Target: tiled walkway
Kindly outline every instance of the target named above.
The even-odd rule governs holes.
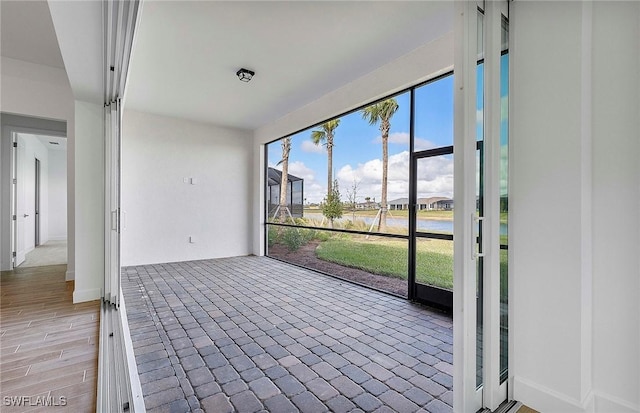
[[[123,286],[134,348],[147,411],[269,412],[411,412],[415,411],[450,412],[452,403],[452,319],[397,298],[264,257],[240,257],[224,259],[130,267],[123,270]]]

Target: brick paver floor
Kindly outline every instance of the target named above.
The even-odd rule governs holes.
[[[123,270],[122,282],[135,355],[147,410],[169,412],[339,412],[452,412],[452,319],[405,300],[264,257],[238,257],[232,258],[128,267]]]

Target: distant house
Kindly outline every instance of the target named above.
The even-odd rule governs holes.
[[[453,200],[445,197],[430,197],[428,198],[418,198],[416,205],[417,210],[453,210]],[[388,210],[409,210],[409,198],[399,198],[388,202]]]
[[[441,209],[438,205],[439,201],[449,200],[449,198],[441,197],[430,197],[426,198],[418,198],[417,203],[417,210],[436,210]]]
[[[436,202],[436,210],[452,210],[454,205],[454,201],[451,199],[443,199]]]
[[[304,183],[303,179],[288,173],[287,179],[288,183],[287,194],[287,206],[291,214],[295,218],[299,218],[303,217]],[[280,200],[280,186],[282,178],[282,172],[274,168],[268,167],[268,177],[267,181],[268,185],[267,197],[269,217],[273,217],[277,210]]]
[[[409,199],[407,198],[400,198],[388,202],[388,209],[391,210],[408,210],[409,208]]]
[[[371,201],[367,202],[356,203],[356,209],[361,210],[376,210],[380,208],[380,203]]]

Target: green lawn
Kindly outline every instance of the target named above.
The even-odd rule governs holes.
[[[367,240],[363,237],[339,237],[320,243],[316,250],[318,258],[350,267],[357,268],[376,274],[406,279],[408,275],[408,250],[407,241],[401,240],[387,240],[373,239]],[[419,283],[426,284],[448,289],[453,289],[453,242],[444,240],[428,239],[419,239],[417,245],[417,269],[416,276]],[[502,278],[507,276],[507,250],[501,250],[500,257],[500,270]],[[501,285],[501,296],[506,298],[507,286],[504,281]]]
[[[368,240],[356,237],[331,239],[320,244],[316,250],[316,255],[321,259],[347,266],[361,269],[376,274],[407,279],[408,252],[406,241],[398,240]],[[417,268],[417,276],[418,282],[437,286],[449,289],[453,289],[453,245],[451,241],[437,240],[425,240],[418,243]]]

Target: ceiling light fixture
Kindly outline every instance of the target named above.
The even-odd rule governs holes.
[[[255,74],[255,72],[244,68],[239,69],[236,74],[241,82],[249,82]]]
[[[59,145],[59,143],[54,141],[50,141],[48,142],[52,145]]]

